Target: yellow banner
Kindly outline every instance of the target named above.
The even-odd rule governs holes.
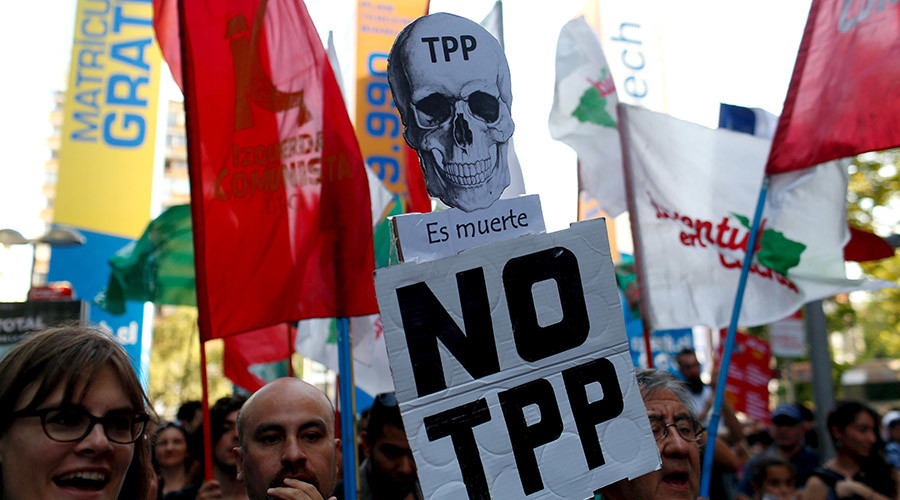
[[[386,72],[388,55],[396,37],[403,28],[416,19],[426,14],[427,0],[358,0],[356,87],[356,105],[355,126],[362,153],[366,161],[391,192],[400,196],[406,205],[407,197],[406,171],[408,165],[399,113],[394,106]]]
[[[161,57],[152,26],[153,9],[151,0],[79,0],[78,4],[70,72],[64,107],[65,113],[54,215],[55,222],[124,237],[138,238],[150,219],[151,199],[161,68]]]

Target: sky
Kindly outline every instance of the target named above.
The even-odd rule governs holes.
[[[711,127],[716,125],[719,102],[763,108],[776,114],[780,112],[809,7],[809,0],[759,0],[752,2],[733,0],[694,0],[688,3],[659,0],[603,0],[603,5],[642,5],[642,17],[656,27],[661,48],[669,114]],[[46,205],[41,192],[43,166],[51,154],[46,144],[52,130],[48,117],[53,107],[53,91],[64,87],[71,50],[76,0],[49,0],[45,2],[13,2],[8,5],[0,35],[0,46],[5,47],[0,59],[5,75],[0,81],[0,107],[6,119],[0,123],[0,228],[15,228],[27,237],[39,237],[44,229],[38,213]],[[523,169],[527,192],[540,194],[548,230],[563,229],[576,218],[576,159],[571,149],[550,137],[547,123],[553,96],[555,47],[560,28],[585,6],[585,0],[554,0],[550,2],[507,0],[504,4],[505,42],[512,80],[516,151]],[[306,3],[323,40],[332,29],[345,80],[351,80],[355,48],[356,0],[310,0]],[[432,0],[432,12],[447,11],[479,21],[493,8],[494,0]],[[22,265],[9,266],[9,262],[31,262],[28,248],[0,249],[0,281],[21,280]],[[169,83],[170,97],[178,97]]]

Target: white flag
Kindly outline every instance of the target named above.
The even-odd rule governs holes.
[[[580,17],[567,23],[561,30],[558,41],[556,60],[556,80],[553,106],[549,120],[549,126],[552,137],[565,143],[575,150],[579,159],[581,188],[598,201],[602,210],[613,218],[627,209],[626,203],[619,136],[616,113],[617,96],[612,76],[595,33],[583,18]]]
[[[642,304],[656,330],[696,326],[723,327],[729,323],[750,227],[763,176],[770,140],[721,129],[715,130],[635,107],[624,105],[626,122],[623,126],[634,183],[636,214],[643,260],[647,304]],[[849,238],[845,206],[848,177],[845,163],[832,162],[814,168],[772,176],[760,231],[760,240],[746,288],[739,324],[745,326],[764,325],[788,316],[804,303],[853,290],[873,290],[895,285],[886,281],[846,280],[842,249]]]
[[[525,194],[525,189],[524,180],[521,167],[514,146],[513,138],[509,139],[507,151],[509,172],[510,174],[510,183],[501,194],[501,199],[513,198]],[[502,0],[497,0],[492,9],[480,24],[499,41],[501,48],[505,49],[503,31]]]

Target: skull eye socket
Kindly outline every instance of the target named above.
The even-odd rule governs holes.
[[[486,93],[479,91],[475,91],[467,99],[469,107],[473,114],[488,123],[494,123],[499,117],[499,103],[496,98]]]
[[[451,100],[447,97],[438,93],[434,93],[426,97],[415,104],[416,115],[419,126],[423,128],[433,128],[443,123],[449,119],[452,114],[453,104]]]

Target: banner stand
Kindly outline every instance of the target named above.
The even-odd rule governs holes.
[[[757,246],[758,234],[770,180],[768,174],[763,180],[748,240],[737,292],[721,361],[708,433],[707,441],[703,459],[703,464],[699,497],[707,498],[709,493],[716,437],[718,428],[727,380],[728,372],[734,346],[737,326],[747,281],[754,254]]]

